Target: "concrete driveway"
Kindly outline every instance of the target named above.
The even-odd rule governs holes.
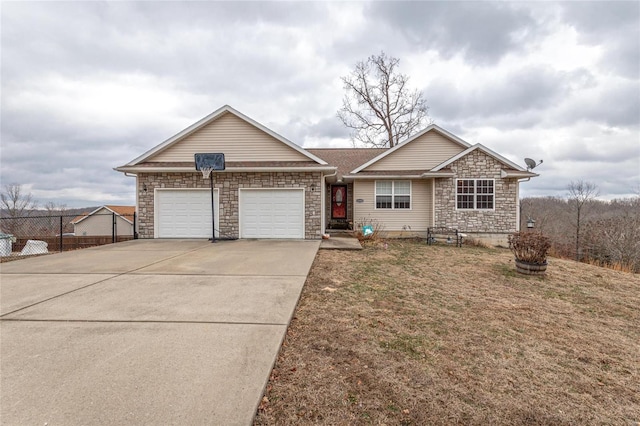
[[[234,241],[213,243],[201,240],[138,240],[123,243],[5,263],[0,266],[0,422],[4,425],[78,425],[115,424],[246,425],[251,423],[307,275],[319,246],[319,241]]]

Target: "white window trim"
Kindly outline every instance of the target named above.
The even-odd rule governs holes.
[[[381,179],[374,181],[374,210],[387,211],[392,210],[405,211],[409,211],[413,209],[412,180],[392,179]],[[395,208],[395,182],[398,181],[405,182],[409,182],[409,208]],[[386,196],[391,195],[391,208],[377,208],[377,182],[392,182],[392,189],[391,194],[380,194]],[[397,194],[401,196],[405,196],[408,194]]]
[[[467,211],[495,211],[496,205],[496,186],[494,178],[457,178],[455,180],[454,193],[455,209],[462,212]],[[477,196],[480,195],[476,193],[477,184],[475,183],[480,180],[493,181],[493,195],[493,208],[477,208]],[[465,181],[470,180],[474,180],[474,187],[473,200],[474,208],[471,209],[467,208],[459,208],[458,205],[458,192],[457,194],[458,182],[459,180]]]

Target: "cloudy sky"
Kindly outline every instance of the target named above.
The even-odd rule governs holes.
[[[434,122],[471,143],[481,143],[522,165],[524,156],[545,161],[537,170],[541,176],[521,185],[523,196],[565,195],[570,180],[586,180],[597,184],[603,199],[628,196],[640,191],[640,2],[497,3],[477,2],[74,2],[1,2],[1,184],[20,183],[42,204],[51,201],[73,207],[104,204],[134,204],[134,179],[112,171],[227,103],[303,147],[351,147],[347,131],[336,117],[343,94],[340,77],[348,74],[357,62],[382,51],[401,59],[399,71],[410,76],[411,87],[424,91]]]

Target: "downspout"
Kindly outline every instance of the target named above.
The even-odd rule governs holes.
[[[518,184],[516,190],[516,197],[517,201],[516,210],[516,231],[519,232],[521,228],[520,227],[520,222],[521,220],[520,215],[521,205],[519,193],[520,183],[522,182],[526,182],[530,181],[531,177],[524,179],[518,179],[517,182]]]
[[[129,174],[128,172],[124,172],[125,177],[134,177],[136,178],[135,189],[136,199],[134,217],[134,227],[133,231],[134,239],[138,239],[138,229],[135,228],[139,226],[139,218],[140,218],[138,206],[139,206],[139,200],[138,179],[138,175],[136,174]]]
[[[321,194],[321,224],[322,234],[326,233],[326,205],[325,207],[326,199],[326,177],[332,177],[337,175],[337,167],[333,173],[328,175],[323,174]]]
[[[519,181],[517,181],[518,184],[516,188],[516,197],[517,201],[516,208],[516,232],[520,232],[520,214],[521,204],[519,194]]]
[[[432,197],[432,214],[431,227],[435,227],[436,220],[435,205],[436,202],[435,195],[436,190],[435,185],[435,178],[431,178],[432,183],[431,187]]]

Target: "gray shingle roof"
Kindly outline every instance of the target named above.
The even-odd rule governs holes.
[[[372,159],[388,149],[384,148],[311,148],[306,150],[316,156],[324,160],[329,164],[338,168],[338,177],[348,175],[351,171]]]

